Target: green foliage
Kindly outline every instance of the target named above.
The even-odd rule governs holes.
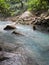
[[[32,10],[37,11],[42,10],[46,9],[45,10],[49,8],[49,0],[0,0],[0,13],[1,13],[6,16],[11,16],[16,15],[16,14],[24,11],[27,10],[27,6],[28,6],[28,10]],[[25,1],[26,1],[26,2],[25,3]]]
[[[28,10],[39,11],[39,10],[44,10],[44,9],[46,10],[49,9],[49,0],[0,0],[0,13],[2,13],[3,15],[10,16],[12,15],[12,16],[15,15],[15,14],[20,13],[20,10],[22,12],[22,11],[25,11],[28,5]],[[26,2],[25,1],[26,1]],[[25,2],[25,3],[24,2]]]
[[[15,13],[19,13],[19,11],[23,9],[23,4],[24,6],[23,0],[0,0],[0,13],[1,13],[6,16],[11,16],[17,14]]]
[[[48,9],[49,8],[48,1],[46,0],[28,0],[28,9],[31,10],[37,11],[40,10]]]
[[[6,15],[7,14],[8,15],[9,14],[9,8],[10,8],[10,5],[8,3],[7,4],[5,0],[0,0],[0,13],[2,13]],[[8,13],[7,13],[8,12]]]

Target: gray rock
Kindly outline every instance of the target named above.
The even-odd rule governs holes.
[[[36,30],[36,26],[34,24],[33,26],[33,30]]]
[[[5,30],[9,30],[16,29],[16,27],[11,25],[7,25],[4,29]]]

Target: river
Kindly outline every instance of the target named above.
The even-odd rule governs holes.
[[[19,32],[25,35],[20,36],[22,35],[18,35],[12,34],[10,33],[14,30],[10,30],[8,31],[3,30],[5,26],[9,24],[13,24],[14,23],[7,21],[9,22],[4,21],[6,22],[2,21],[2,23],[0,20],[0,41],[9,43],[13,43],[13,44],[17,42],[18,44],[20,42],[24,47],[25,45],[26,52],[29,52],[29,54],[32,58],[36,59],[37,63],[40,65],[49,65],[49,34],[48,33],[44,33],[36,30],[34,31],[33,32],[32,26],[27,25],[23,25],[17,24],[15,25],[17,29],[15,29],[15,31]]]

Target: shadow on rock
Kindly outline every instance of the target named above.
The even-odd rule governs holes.
[[[0,58],[0,62],[6,60],[10,58],[7,57],[2,57],[4,58]]]

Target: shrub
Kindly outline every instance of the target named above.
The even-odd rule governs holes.
[[[48,2],[45,0],[28,0],[28,10],[32,10],[35,11],[47,9],[49,8]]]
[[[0,13],[2,13],[6,15],[7,14],[8,16],[9,12],[10,5],[9,4],[4,1],[6,0],[0,0]],[[8,13],[7,13],[7,12],[8,12]]]

